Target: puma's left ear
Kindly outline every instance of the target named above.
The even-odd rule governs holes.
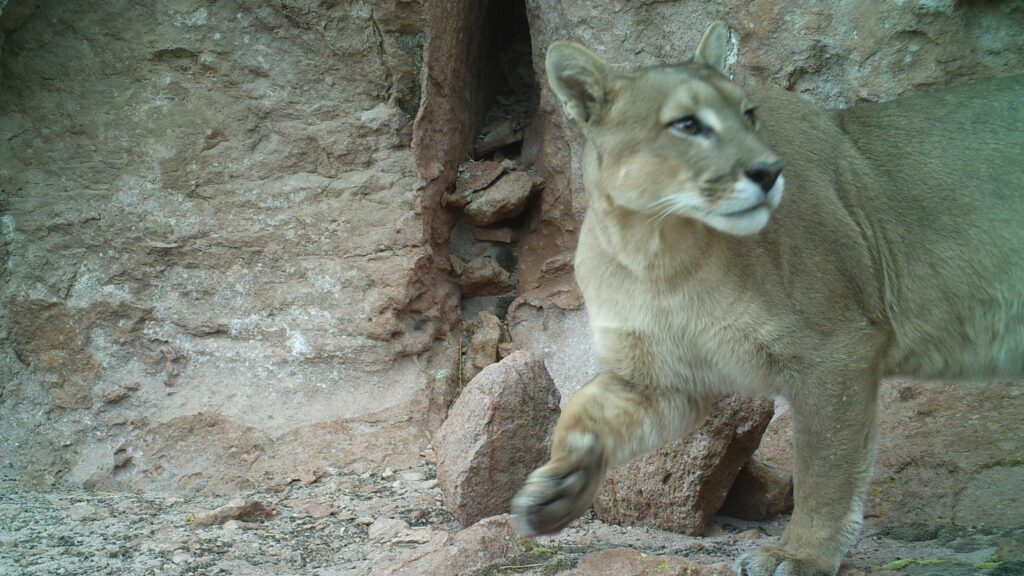
[[[695,62],[707,65],[724,74],[725,72],[725,63],[727,51],[728,33],[724,24],[718,20],[708,26],[695,53],[694,60]]]

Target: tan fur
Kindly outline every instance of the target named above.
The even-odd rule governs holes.
[[[613,70],[585,48],[568,42],[551,45],[547,61],[550,84],[587,137],[583,178],[590,202],[576,254],[576,275],[587,305],[600,374],[571,398],[555,430],[549,463],[532,474],[512,505],[523,533],[555,532],[588,509],[606,470],[691,431],[716,395],[734,392],[787,398],[793,409],[797,457],[794,471],[796,508],[779,545],[747,554],[737,561],[737,571],[751,576],[833,575],[860,527],[875,448],[878,379],[887,375],[951,378],[1024,378],[1024,113],[1024,76],[982,82],[832,114],[779,89],[741,89],[720,74],[725,51],[725,28],[717,24],[708,29],[692,65],[646,68],[632,74]],[[781,202],[764,204],[770,216],[761,228],[749,217],[739,226],[714,212],[751,194],[744,170],[781,157],[785,163]],[[694,114],[714,124],[713,136],[693,136],[668,127],[676,118]],[[743,113],[756,103],[757,128]]]

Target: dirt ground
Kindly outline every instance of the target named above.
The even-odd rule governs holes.
[[[442,531],[456,531],[460,527],[443,508],[432,466],[425,463],[411,469],[370,474],[302,474],[286,486],[271,486],[234,497],[182,497],[80,491],[36,492],[18,490],[12,483],[0,483],[0,575],[234,575],[280,575],[355,576],[372,574]],[[1024,563],[1005,558],[1021,551],[1024,528],[1002,531],[980,527],[915,524],[879,529],[869,517],[864,533],[848,556],[844,573],[920,576],[1024,575]],[[511,574],[552,575],[575,566],[585,554],[608,548],[628,547],[647,554],[675,554],[702,563],[727,562],[744,550],[779,535],[786,519],[752,523],[719,516],[703,539],[654,530],[607,525],[588,515],[558,535],[541,538],[527,548],[532,551],[476,569],[473,574]],[[263,503],[270,514],[262,518],[261,509],[218,518],[208,513],[239,499]]]

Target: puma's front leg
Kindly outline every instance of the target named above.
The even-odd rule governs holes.
[[[795,444],[794,491],[795,505],[792,517],[777,546],[764,548],[738,558],[734,568],[740,576],[834,576],[844,555],[861,529],[864,503],[874,461],[877,431],[877,380],[841,386],[820,387],[803,397],[789,398],[793,415]]]
[[[591,504],[608,468],[613,467],[680,437],[696,425],[706,409],[706,401],[688,396],[683,389],[637,385],[603,372],[585,385],[571,397],[555,428],[549,461],[530,475],[512,503],[518,531],[525,535],[548,533],[559,530],[584,513]]]

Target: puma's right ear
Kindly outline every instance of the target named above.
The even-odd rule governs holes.
[[[547,50],[546,68],[549,84],[572,118],[581,125],[587,125],[599,116],[606,102],[608,73],[609,67],[600,57],[581,45],[566,41],[554,42]]]

